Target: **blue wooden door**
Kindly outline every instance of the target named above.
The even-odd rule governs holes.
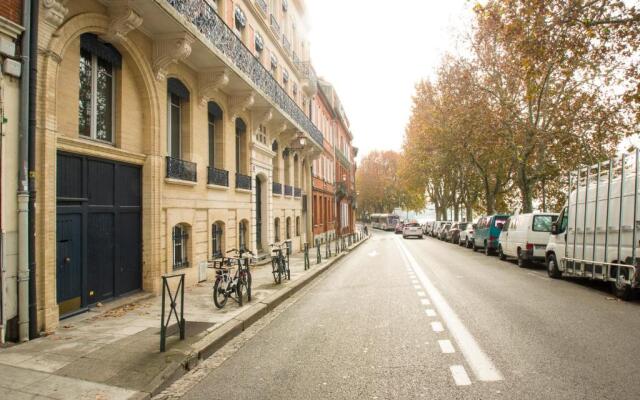
[[[82,306],[82,218],[81,214],[63,214],[58,216],[57,221],[57,267],[56,271],[57,289],[57,300],[60,310],[60,314],[67,314],[76,310]]]

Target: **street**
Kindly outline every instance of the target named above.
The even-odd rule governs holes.
[[[605,290],[569,281],[548,279],[543,267],[520,269],[515,265],[430,238],[422,240],[404,240],[394,234],[378,232],[308,290],[301,292],[286,310],[186,392],[185,399],[232,398],[236,399],[319,398],[328,399],[373,398],[510,398],[636,399],[639,386],[635,377],[640,371],[636,361],[634,334],[640,327],[638,302],[615,302]]]

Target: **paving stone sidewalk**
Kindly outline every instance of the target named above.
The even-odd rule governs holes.
[[[212,299],[213,271],[209,271],[209,280],[185,289],[184,311],[187,324],[185,341],[179,341],[177,333],[167,338],[167,352],[159,352],[161,309],[161,296],[142,294],[92,309],[86,313],[63,320],[55,333],[29,342],[0,350],[0,399],[142,399],[159,392],[167,385],[184,374],[191,365],[207,355],[202,351],[215,351],[214,342],[224,336],[232,336],[243,329],[242,322],[250,324],[262,315],[283,296],[309,281],[337,260],[334,245],[331,249],[332,257],[325,259],[325,245],[321,246],[322,262],[317,265],[315,248],[310,251],[310,269],[305,271],[302,253],[290,257],[291,280],[275,286],[270,264],[252,267],[253,297],[251,302],[242,307],[230,299],[222,310],[215,308]],[[175,326],[168,333],[176,332]]]

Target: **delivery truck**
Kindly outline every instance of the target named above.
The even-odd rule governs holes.
[[[567,202],[557,220],[552,224],[551,233],[546,249],[545,257],[548,274],[551,278],[575,277],[609,282],[613,293],[619,298],[628,300],[639,285],[638,260],[639,234],[640,224],[638,212],[639,190],[639,152],[637,150],[620,157],[582,168],[568,173]]]

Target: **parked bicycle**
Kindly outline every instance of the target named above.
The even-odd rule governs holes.
[[[280,284],[282,280],[283,276],[289,280],[291,279],[290,272],[288,256],[288,245],[284,242],[279,244],[275,243],[270,245],[272,249],[272,273],[276,284]],[[287,256],[284,255],[283,251],[287,251]]]
[[[244,294],[247,293],[247,300],[251,302],[251,284],[252,280],[249,266],[250,262],[250,258],[246,257],[244,253],[254,255],[249,249],[231,249],[227,253],[236,253],[232,256],[223,256],[221,259],[213,261],[213,267],[216,271],[216,277],[213,289],[213,299],[215,306],[219,309],[223,308],[226,304],[228,299],[233,298],[242,307]],[[235,266],[235,273],[231,274]]]

